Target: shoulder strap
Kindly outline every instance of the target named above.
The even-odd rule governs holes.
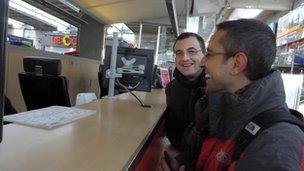
[[[236,143],[232,157],[232,161],[234,161],[240,158],[240,156],[243,151],[261,132],[279,122],[286,122],[299,126],[302,131],[304,132],[304,126],[303,117],[301,113],[295,110],[290,109],[290,114],[286,114],[286,112],[282,111],[266,111],[259,114],[252,119],[242,130],[236,137],[235,140]]]
[[[304,122],[303,114],[298,111],[293,109],[289,109],[290,113],[301,121]]]

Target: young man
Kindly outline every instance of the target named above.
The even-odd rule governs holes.
[[[202,96],[202,83],[204,75],[200,66],[200,63],[206,51],[204,41],[200,36],[194,33],[185,32],[179,35],[173,46],[175,56],[175,60],[176,68],[174,74],[175,79],[166,87],[167,108],[165,113],[166,117],[166,130],[165,128],[166,135],[173,147],[177,149],[181,150],[180,145],[181,139],[184,132],[188,125],[193,121],[194,117],[194,105],[197,100]]]
[[[235,149],[238,149],[238,141],[237,137],[244,128],[251,130],[258,127],[254,126],[248,127],[250,122],[256,115],[271,113],[274,118],[279,114],[288,117],[291,115],[285,102],[285,96],[283,84],[280,72],[271,70],[271,66],[276,55],[276,41],[275,36],[270,28],[265,24],[259,21],[250,19],[240,19],[242,20],[229,21],[221,23],[217,26],[217,30],[211,39],[208,47],[206,56],[202,61],[202,66],[205,70],[206,74],[206,91],[208,95],[208,106],[201,112],[196,113],[195,121],[191,130],[199,135],[201,143],[201,148],[199,154],[193,167],[188,165],[186,169],[201,170],[299,170],[304,170],[303,158],[304,132],[297,125],[286,122],[279,122],[272,125],[259,133],[239,155],[235,157]],[[173,158],[169,158],[172,170],[184,169],[179,166]],[[185,139],[188,141],[198,138],[188,133]],[[162,169],[165,170],[169,167],[166,162],[161,162]]]

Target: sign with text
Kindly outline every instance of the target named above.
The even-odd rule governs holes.
[[[304,38],[304,5],[303,5],[290,12],[289,13],[279,19],[278,23],[277,38],[277,46],[283,45],[288,43],[293,42],[300,39]]]
[[[33,40],[21,37],[20,37],[13,35],[8,35],[7,38],[8,42],[10,42],[10,44],[17,45],[32,47],[33,45]]]
[[[52,43],[56,45],[68,47],[75,47],[77,44],[77,38],[76,36],[68,35],[63,35],[61,36],[53,36],[52,39]]]
[[[44,35],[41,39],[40,41],[41,45],[46,46],[51,46],[62,47],[71,48],[69,47],[75,48],[77,45],[77,36],[75,35],[69,35],[65,34],[67,35]]]

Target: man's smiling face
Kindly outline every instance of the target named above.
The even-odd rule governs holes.
[[[200,69],[201,71],[200,63],[204,55],[200,46],[200,44],[196,38],[194,37],[191,37],[180,40],[177,41],[174,47],[175,59],[175,63],[177,68],[184,76],[189,77],[194,76]]]

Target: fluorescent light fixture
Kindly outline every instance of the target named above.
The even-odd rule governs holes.
[[[241,18],[249,18],[247,19],[251,18],[254,18],[258,16],[263,10],[261,9],[245,9],[242,15],[241,14]]]
[[[11,24],[13,28],[16,29],[17,29],[21,28],[27,24],[24,23],[19,21],[9,18],[8,19],[8,23],[10,26]]]
[[[199,21],[199,17],[188,17],[187,20],[186,31],[189,32],[198,33]]]
[[[70,2],[66,0],[59,0],[59,1],[67,6],[78,13],[80,10],[79,8]]]
[[[68,23],[60,19],[41,10],[21,0],[10,0],[9,3],[9,7],[24,14],[28,16],[36,19],[49,25],[56,27],[58,31],[63,31],[67,30],[68,27],[70,27],[72,26]]]
[[[229,18],[229,20],[234,20],[238,19],[243,18],[249,19],[257,17],[263,10],[261,9],[248,9],[236,8],[232,13]]]

